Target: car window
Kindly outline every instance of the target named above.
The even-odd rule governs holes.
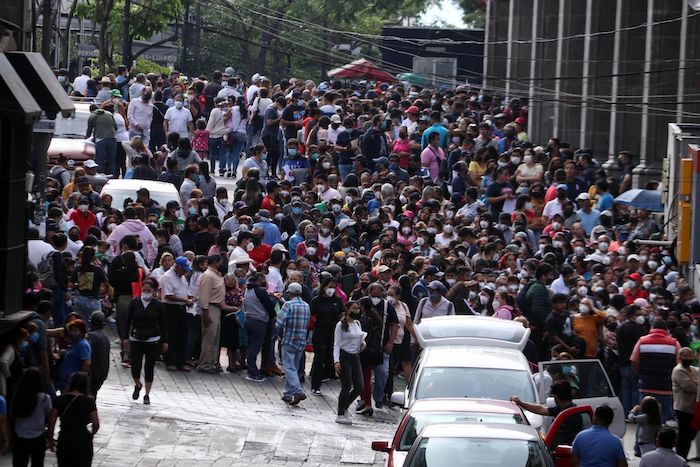
[[[59,113],[56,117],[54,135],[55,137],[72,138],[85,138],[87,129],[87,124],[90,113],[88,112],[84,112],[76,111],[73,117],[65,118]]]
[[[438,423],[488,423],[511,424],[528,424],[520,414],[498,414],[492,413],[458,412],[441,413],[433,412],[412,412],[407,421],[399,443],[397,449],[403,451],[408,451],[417,437],[425,426]]]
[[[503,439],[473,438],[455,438],[423,438],[407,467],[468,467],[475,466],[486,467],[491,466],[506,467],[547,467],[546,455],[538,441],[523,441]]]
[[[488,398],[498,400],[509,400],[513,396],[517,396],[522,400],[529,402],[536,402],[531,376],[528,371],[485,368],[449,367],[427,367],[421,372],[419,380],[416,385],[415,399],[460,397],[479,398]]]
[[[613,397],[614,393],[608,382],[607,378],[601,365],[596,361],[566,361],[561,363],[555,362],[551,362],[543,363],[543,368],[549,375],[553,383],[563,380],[567,381],[571,384],[573,391],[574,399],[579,399],[603,397]]]

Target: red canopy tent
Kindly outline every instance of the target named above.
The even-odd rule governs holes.
[[[327,73],[329,77],[341,79],[364,78],[370,80],[388,82],[398,82],[395,76],[381,69],[373,63],[363,58],[354,61],[341,67],[333,69]]]

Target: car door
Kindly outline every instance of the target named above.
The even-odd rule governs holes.
[[[562,436],[572,439],[576,433],[588,428],[592,425],[593,409],[587,405],[581,405],[568,408],[561,412],[553,421],[549,430],[544,438],[544,442],[547,448],[552,455],[556,467],[570,467],[572,454],[571,449],[571,443],[565,444],[562,443]],[[567,430],[569,433],[562,433]]]
[[[544,376],[539,378],[538,387],[540,399],[544,401],[548,397],[551,384],[556,381],[565,380],[571,384],[573,391],[573,401],[578,405],[590,405],[594,409],[603,405],[607,405],[614,410],[614,418],[609,430],[618,437],[623,437],[625,433],[625,414],[620,400],[616,395],[613,389],[608,376],[599,360],[595,359],[583,359],[581,360],[560,360],[543,362],[539,363],[539,374]]]

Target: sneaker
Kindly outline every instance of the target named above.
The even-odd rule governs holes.
[[[360,414],[366,407],[366,406],[362,401],[358,401],[358,404],[356,408],[355,413]]]
[[[317,396],[321,396],[323,395],[320,389],[312,389],[311,393]]]
[[[348,415],[338,415],[335,420],[337,424],[348,425],[352,425],[353,423],[351,419],[350,419]]]
[[[137,387],[135,384],[134,389],[134,390],[132,394],[132,398],[133,400],[137,400],[139,397],[140,392],[142,388],[142,385],[138,385]]]
[[[266,378],[262,376],[255,376],[247,375],[245,378],[246,380],[259,383],[266,381]]]
[[[307,397],[304,393],[300,393],[295,395],[290,403],[290,405],[294,406],[299,404],[301,401],[306,399]]]
[[[330,381],[330,378],[327,377],[322,379],[322,383],[325,383]]]
[[[150,405],[150,399],[149,395],[144,395],[143,400],[143,404],[146,405]]]
[[[361,410],[356,410],[356,413],[359,414],[367,416],[372,416],[373,414],[373,410],[371,406],[364,405]]]
[[[288,404],[292,402],[293,398],[286,396],[282,396],[281,399],[284,402]]]

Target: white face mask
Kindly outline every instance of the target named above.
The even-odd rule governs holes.
[[[332,209],[333,212],[335,213],[339,213],[341,211],[342,207],[340,204],[333,204]]]
[[[183,106],[183,102],[181,101],[175,101],[175,105],[174,103],[176,109],[181,109]]]
[[[563,242],[561,241],[555,240],[553,243],[554,248],[562,248],[563,244]]]
[[[658,262],[652,260],[647,263],[650,270],[655,271],[658,267]]]
[[[528,164],[532,162],[532,156],[530,155],[525,155],[523,158],[523,162],[526,164]]]
[[[227,249],[230,253],[231,252],[235,249],[235,246],[233,245],[227,245]]]
[[[643,325],[645,322],[644,316],[642,315],[637,315],[639,316],[635,317],[635,323],[639,325]]]
[[[584,304],[580,304],[579,307],[579,309],[580,313],[585,314],[589,313],[590,311],[590,309],[588,305]]]
[[[625,247],[620,247],[618,250],[618,254],[622,256],[624,256],[626,252]]]
[[[561,229],[561,223],[557,222],[553,222],[555,223],[552,223],[552,228],[557,231]]]
[[[483,305],[487,305],[489,302],[489,297],[488,297],[484,295],[480,295],[479,298],[481,304]]]
[[[511,157],[511,162],[516,165],[520,164],[520,161],[521,163],[520,157]]]
[[[330,162],[323,162],[322,165],[323,168],[327,170],[328,169],[329,169],[331,165]]]
[[[317,249],[314,247],[310,247],[306,249],[308,255],[312,256],[316,254]]]
[[[453,226],[448,224],[443,227],[443,232],[449,235],[450,234],[453,232]]]
[[[498,286],[497,291],[501,293],[507,293],[508,291],[508,287],[504,285],[500,285],[502,286]]]
[[[254,248],[255,247],[253,243],[251,242],[249,242],[246,248],[248,252],[249,251],[252,251]]]
[[[329,297],[333,296],[335,293],[335,288],[326,288],[325,291],[326,296]]]
[[[393,305],[396,303],[396,298],[392,296],[388,296],[387,299],[388,303],[389,303]]]
[[[480,227],[483,229],[485,229],[489,227],[489,222],[484,220],[480,221]]]
[[[88,210],[88,205],[84,204],[82,204],[78,206],[78,209],[82,212],[87,212]]]
[[[399,199],[402,205],[405,205],[408,201],[408,200],[405,195],[401,195],[400,194]]]
[[[380,303],[381,303],[381,297],[371,297],[371,303],[376,306],[377,305]]]
[[[403,227],[401,230],[404,235],[406,236],[410,235],[412,230],[411,227]]]
[[[609,244],[606,242],[602,242],[597,246],[599,246],[599,250],[602,252],[607,252],[609,247]]]
[[[437,233],[437,229],[434,227],[428,227],[427,230],[427,232],[431,234],[435,234]]]
[[[577,255],[582,255],[586,252],[585,251],[584,247],[580,246],[576,246],[574,249],[574,253]]]
[[[582,286],[577,289],[577,294],[582,297],[585,297],[588,293],[588,289],[585,287]]]
[[[456,283],[456,279],[451,278],[447,278],[449,279],[446,279],[447,284],[450,286],[454,285]]]
[[[202,209],[201,210],[202,216],[207,217],[209,213],[209,209],[208,208],[204,208]]]
[[[346,261],[349,266],[354,267],[356,263],[356,258],[354,257],[348,257]]]
[[[652,285],[651,281],[647,280],[645,281],[643,281],[643,285],[644,289],[649,290],[652,286]]]
[[[643,255],[639,257],[640,263],[643,264],[647,262],[649,256]]]
[[[325,191],[325,185],[321,184],[318,184],[317,186],[317,190],[318,192],[322,192]]]
[[[152,293],[148,293],[142,292],[141,297],[142,300],[148,302],[152,300],[153,296],[153,294]]]
[[[498,300],[494,300],[492,303],[492,307],[495,309],[499,308],[501,306],[501,302]]]
[[[469,300],[474,300],[477,296],[476,292],[474,291],[469,291]]]
[[[422,237],[418,237],[416,240],[416,244],[420,246],[424,245],[425,241],[426,240]]]
[[[117,226],[117,224],[115,223],[111,223],[107,225],[107,228],[110,232],[114,230]]]

